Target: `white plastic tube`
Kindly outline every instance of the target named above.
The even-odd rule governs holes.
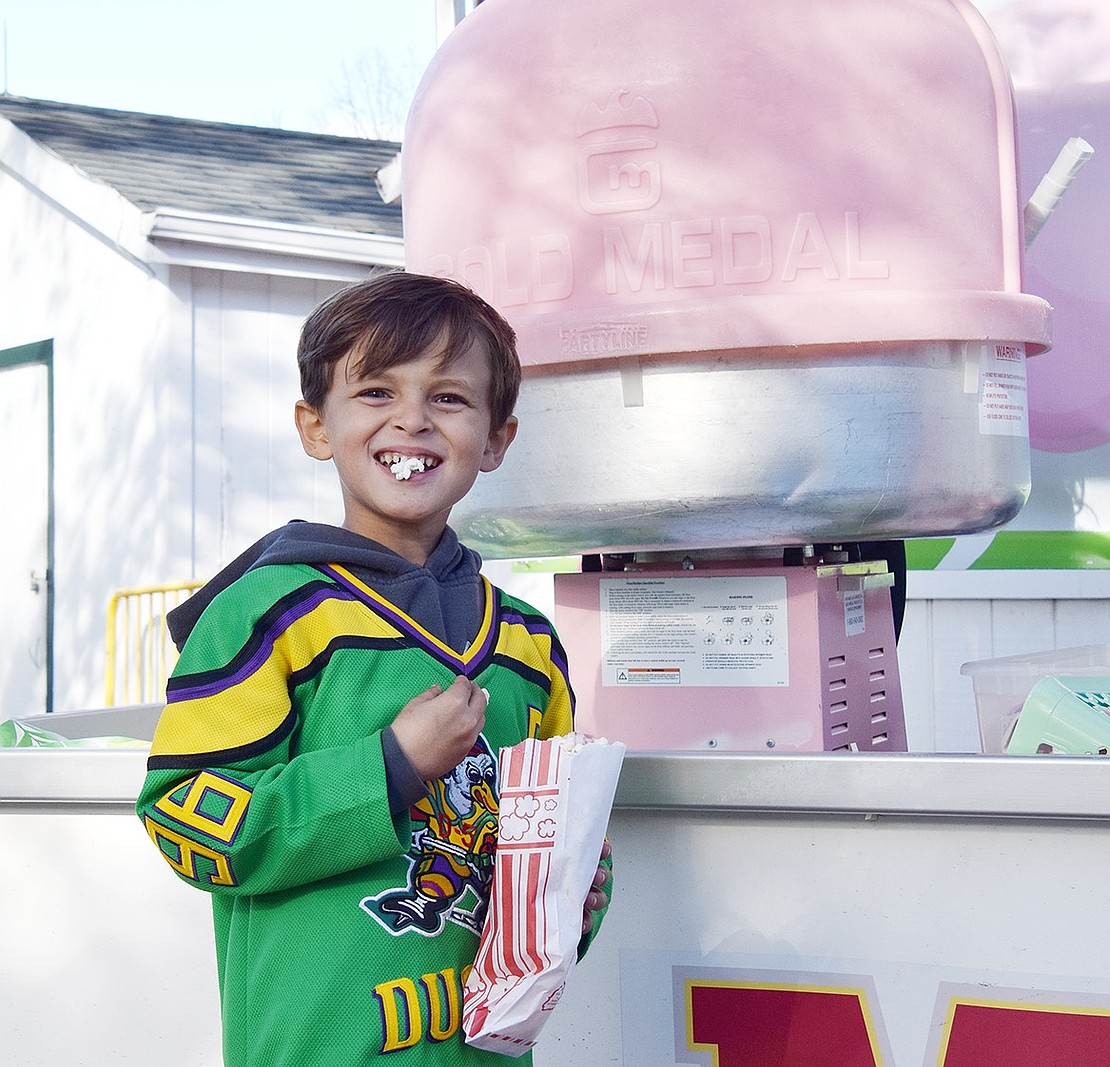
[[[1072,137],[1066,143],[1030,198],[1024,209],[1025,247],[1027,250],[1080,170],[1094,153],[1093,147],[1081,137]]]

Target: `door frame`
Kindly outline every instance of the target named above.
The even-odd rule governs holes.
[[[55,538],[55,440],[53,339],[40,341],[0,350],[0,372],[24,366],[43,365],[46,369],[47,443],[47,530],[46,561],[45,712],[52,712],[54,707]]]

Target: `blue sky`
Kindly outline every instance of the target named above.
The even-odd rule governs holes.
[[[14,95],[198,119],[400,139],[409,98],[435,48],[435,0],[196,0],[172,4],[159,0],[0,0],[0,25],[6,41],[0,60],[0,88]],[[389,98],[375,116],[366,101],[380,81],[374,70],[389,74]],[[984,13],[1006,6],[1014,0],[974,0]]]
[[[184,4],[153,0],[0,0],[0,28],[5,29],[6,46],[0,60],[0,87],[13,95],[192,118],[348,134],[347,84],[358,85],[373,64],[389,66],[406,100],[435,49],[435,0],[192,0]],[[407,110],[407,105],[394,100],[392,110]]]

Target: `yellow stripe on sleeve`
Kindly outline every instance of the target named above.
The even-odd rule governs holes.
[[[151,749],[151,757],[221,753],[250,746],[276,733],[286,721],[290,713],[289,678],[309,668],[334,640],[346,636],[385,639],[398,638],[400,631],[355,600],[328,599],[292,623],[284,632],[262,641],[253,659],[239,667],[229,666],[224,678],[207,674],[194,686],[174,689],[157,726]]]

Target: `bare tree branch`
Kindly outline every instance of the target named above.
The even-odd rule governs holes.
[[[401,141],[410,103],[423,71],[423,65],[413,51],[387,50],[379,46],[362,55],[352,64],[342,66],[333,90],[334,113],[328,119],[329,132],[345,135],[396,141]]]

